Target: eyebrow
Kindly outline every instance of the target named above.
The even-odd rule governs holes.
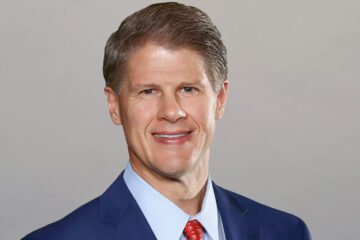
[[[137,83],[133,85],[131,85],[129,86],[130,90],[135,90],[145,88],[158,88],[159,86],[159,84],[151,83]]]
[[[143,80],[136,83],[132,84],[129,85],[129,91],[135,92],[141,89],[154,88],[161,88],[161,80],[160,83],[155,83],[150,80]],[[205,87],[205,85],[202,79],[199,79],[197,78],[192,81],[185,81],[178,83],[177,82],[177,87],[192,86],[196,87],[200,89],[204,89]]]
[[[192,82],[184,82],[179,85],[181,86],[196,86],[200,88],[205,88],[205,85],[202,80],[198,80],[198,79]]]

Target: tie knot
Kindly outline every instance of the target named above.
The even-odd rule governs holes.
[[[188,240],[201,240],[202,238],[202,232],[203,234],[202,226],[200,222],[196,220],[190,220],[192,221],[188,221],[184,229],[184,233],[187,239]]]

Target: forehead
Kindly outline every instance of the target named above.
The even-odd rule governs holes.
[[[160,80],[163,82],[170,79],[175,80],[177,79],[182,80],[187,79],[188,81],[198,79],[207,78],[205,72],[205,65],[202,56],[195,51],[189,48],[170,49],[163,46],[151,44],[148,44],[134,51],[129,57],[127,65],[127,78],[131,84],[142,82]]]

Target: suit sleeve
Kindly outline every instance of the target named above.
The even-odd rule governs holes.
[[[22,238],[20,239],[22,240],[38,240],[38,239],[31,237],[26,236]]]
[[[311,240],[311,235],[309,230],[305,223],[301,220],[300,219],[300,224],[302,231],[302,240]]]

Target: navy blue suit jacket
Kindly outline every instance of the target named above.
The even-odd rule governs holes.
[[[135,200],[126,185],[121,174],[109,188],[99,197],[82,206],[62,219],[33,232],[23,238],[23,240],[120,240],[151,240],[156,238]],[[216,199],[223,223],[225,234],[227,240],[310,240],[310,236],[306,226],[302,220],[295,216],[263,205],[213,184]]]

